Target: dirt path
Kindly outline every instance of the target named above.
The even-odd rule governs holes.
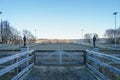
[[[35,67],[29,75],[25,80],[96,80],[94,76],[93,78],[93,76],[84,66],[80,67],[76,66],[38,66],[40,67]]]

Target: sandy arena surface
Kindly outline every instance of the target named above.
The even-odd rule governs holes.
[[[93,78],[93,76],[84,66],[78,67],[80,66],[38,66],[34,67],[34,68],[30,74],[28,75],[26,79],[23,80],[96,80],[94,76]]]

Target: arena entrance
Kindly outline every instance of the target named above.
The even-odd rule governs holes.
[[[84,64],[84,52],[80,51],[82,52],[73,50],[72,51],[68,50],[67,51],[61,50],[52,51],[48,50],[43,50],[45,51],[39,50],[41,51],[37,51],[36,54],[36,65],[80,65]]]

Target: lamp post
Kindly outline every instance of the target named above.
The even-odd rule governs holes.
[[[115,17],[115,26],[114,37],[114,42],[116,48],[116,18],[117,12],[114,12],[113,14]]]
[[[81,30],[82,32],[82,40],[83,38],[83,29]]]
[[[35,39],[36,37],[36,28],[35,30]]]

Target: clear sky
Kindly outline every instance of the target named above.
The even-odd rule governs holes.
[[[2,11],[4,13],[0,15],[0,19],[7,20],[11,23],[11,25],[20,30],[21,32],[23,29],[27,29],[30,30],[35,36],[35,28],[36,30],[36,36],[39,38],[50,38],[55,39],[53,38],[72,39],[77,39],[82,38],[82,28],[83,30],[83,34],[88,33],[96,33],[101,37],[103,37],[105,30],[110,28],[114,28],[114,23],[115,25],[113,12],[118,12],[117,17],[117,27],[119,27],[120,25],[120,0],[0,0],[0,11]]]

